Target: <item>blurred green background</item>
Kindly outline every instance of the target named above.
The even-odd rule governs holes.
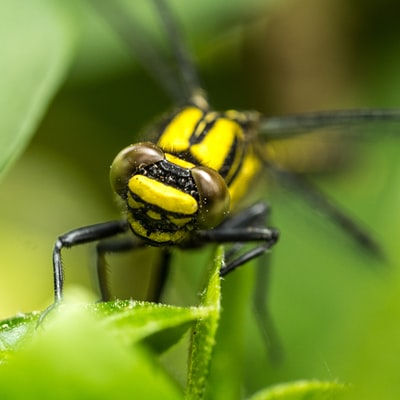
[[[281,230],[281,240],[273,251],[270,290],[270,309],[284,347],[285,357],[280,365],[274,365],[267,359],[250,310],[252,268],[248,267],[226,278],[223,283],[224,309],[220,341],[233,329],[243,330],[243,347],[238,353],[226,351],[226,374],[230,374],[229,365],[242,356],[247,360],[239,372],[248,393],[272,383],[304,378],[335,379],[354,384],[358,389],[360,398],[395,398],[400,395],[399,368],[400,344],[400,255],[397,241],[400,233],[400,137],[387,137],[377,129],[377,140],[362,141],[359,146],[342,145],[349,155],[340,167],[314,173],[311,179],[374,233],[386,250],[389,266],[371,259],[327,220],[317,215],[291,192],[281,188],[277,182],[266,185],[265,197],[272,206],[272,223]],[[42,309],[52,301],[51,250],[57,235],[76,227],[120,217],[108,184],[109,166],[118,150],[136,140],[143,127],[172,106],[169,99],[141,68],[90,8],[78,3],[76,29],[82,40],[67,80],[51,104],[28,148],[0,183],[0,316],[4,318],[20,312]],[[369,107],[400,107],[400,28],[396,1],[316,0],[199,2],[195,5],[176,0],[172,2],[183,25],[212,104],[216,108],[255,109],[270,115],[334,108]],[[191,276],[200,277],[209,253],[201,251],[195,254],[177,254],[167,297],[172,302],[194,303],[199,289]],[[138,297],[135,286],[142,286],[143,264],[155,256],[148,251],[140,255],[140,268],[133,269],[115,256],[111,258],[113,289],[118,296]],[[85,246],[64,252],[67,284],[79,283],[94,288],[89,276],[94,253]],[[162,51],[166,50],[151,11],[133,3],[131,8],[141,10],[151,45]]]

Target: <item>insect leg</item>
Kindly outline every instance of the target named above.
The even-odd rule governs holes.
[[[270,360],[277,363],[282,359],[282,346],[270,313],[268,305],[268,290],[270,279],[270,259],[271,255],[268,252],[264,251],[257,260],[255,281],[253,293],[253,310],[258,327],[260,333]],[[262,228],[267,223],[269,212],[268,207],[263,203],[257,203],[248,208],[246,212],[238,215],[235,222],[240,226],[247,224],[256,228]],[[229,219],[227,225],[229,225],[233,222]]]
[[[87,226],[70,231],[60,236],[57,240],[54,247],[53,254],[54,291],[54,304],[58,303],[62,300],[63,294],[64,275],[61,254],[61,250],[64,248],[69,248],[81,244],[88,243],[114,236],[118,234],[126,232],[129,228],[128,223],[124,220],[119,221],[112,221],[104,223]]]
[[[163,291],[166,283],[169,276],[171,261],[172,256],[171,252],[169,248],[163,248],[162,255],[160,262],[158,266],[158,278],[155,283],[155,286],[153,290],[153,294],[151,300],[149,301],[160,302]]]
[[[133,250],[141,248],[145,246],[146,243],[135,237],[126,237],[100,241],[96,247],[97,255],[97,261],[96,265],[98,284],[102,301],[109,301],[111,297],[110,291],[108,286],[107,271],[107,265],[105,257],[107,253],[119,253]],[[169,248],[163,248],[160,261],[155,271],[156,271],[157,276],[154,281],[154,285],[151,296],[147,299],[150,301],[159,302],[161,295],[167,279],[170,267],[171,254]]]
[[[267,352],[268,358],[275,363],[279,363],[282,359],[283,350],[282,345],[268,306],[269,287],[271,270],[270,261],[271,254],[265,253],[257,260],[255,280],[253,295],[253,310],[258,327],[260,333]]]
[[[211,230],[199,231],[194,235],[196,239],[204,243],[238,243],[263,242],[246,251],[232,260],[228,261],[224,267],[220,271],[220,275],[224,276],[251,260],[258,257],[274,245],[278,239],[279,235],[278,231],[272,228],[256,227],[254,222],[258,219],[265,219],[267,209],[265,205],[261,203],[257,203],[229,219],[218,227]]]
[[[130,236],[131,237],[114,238],[102,240],[97,244],[96,249],[97,256],[96,261],[96,276],[97,278],[101,301],[109,301],[111,297],[110,291],[108,285],[108,276],[107,269],[106,254],[111,253],[120,253],[136,249],[144,246],[144,242]]]
[[[253,309],[260,333],[268,353],[269,358],[277,364],[282,358],[282,346],[270,313],[268,306],[268,291],[271,271],[270,260],[271,255],[266,251],[257,259],[255,282],[253,294]],[[237,216],[236,222],[239,226],[247,223],[253,227],[262,228],[268,222],[269,210],[267,206],[263,203],[257,203],[247,209],[246,213],[242,213]],[[233,222],[228,219],[229,226]]]
[[[220,271],[221,276],[223,276],[253,259],[258,258],[253,296],[253,309],[260,333],[268,353],[270,359],[277,363],[281,358],[282,348],[268,308],[268,290],[270,266],[267,250],[273,246],[278,238],[278,234],[277,230],[264,228],[268,216],[269,210],[267,206],[263,203],[257,203],[242,212],[229,219],[216,229],[219,231],[218,235],[213,235],[213,239],[228,239],[228,235],[232,241],[238,241],[226,254],[227,263]],[[251,249],[239,256],[236,256],[245,242],[263,240],[265,242]],[[229,236],[226,232],[231,232]]]

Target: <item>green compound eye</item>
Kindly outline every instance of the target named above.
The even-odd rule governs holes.
[[[199,212],[197,221],[199,229],[210,229],[220,224],[227,216],[230,211],[230,195],[225,181],[219,173],[207,167],[202,166],[191,169],[191,173],[196,184],[200,199],[199,204]]]
[[[115,158],[110,169],[110,181],[113,191],[124,198],[126,195],[129,180],[140,167],[147,166],[162,160],[166,157],[163,152],[158,146],[150,142],[141,142],[124,148]]]

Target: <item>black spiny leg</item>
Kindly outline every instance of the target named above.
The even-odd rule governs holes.
[[[233,242],[233,246],[226,252],[226,264],[220,271],[221,276],[224,276],[253,259],[258,258],[258,263],[256,271],[256,278],[253,301],[254,311],[261,335],[270,357],[273,361],[278,362],[281,357],[281,346],[268,307],[267,296],[268,298],[269,268],[269,254],[266,252],[275,244],[278,239],[278,232],[274,229],[265,228],[265,224],[268,216],[268,207],[263,203],[257,203],[229,219],[216,229],[203,233],[202,240],[207,240],[219,242]],[[252,242],[261,241],[262,243],[238,255],[245,243]]]
[[[58,237],[53,250],[53,269],[54,291],[54,303],[47,308],[42,314],[39,320],[39,325],[52,309],[53,309],[62,301],[63,297],[64,274],[61,253],[62,249],[69,248],[82,244],[89,243],[115,236],[119,234],[124,233],[130,228],[126,220],[122,220],[118,221],[113,221],[87,226],[72,230]]]
[[[203,231],[197,231],[193,237],[201,243],[229,243],[234,244],[234,252],[229,252],[226,264],[220,271],[220,275],[224,276],[253,259],[257,258],[271,248],[277,242],[279,235],[278,231],[273,228],[259,227],[258,220],[264,221],[268,210],[266,205],[262,203],[257,203],[227,220],[215,229]],[[241,254],[237,255],[238,252],[245,243],[260,242],[262,244],[257,245]]]
[[[170,269],[171,260],[172,256],[170,248],[163,248],[162,251],[161,259],[157,268],[157,273],[158,275],[155,280],[152,296],[149,300],[156,302],[160,302],[163,291],[169,275]]]
[[[103,240],[98,243],[96,249],[97,253],[96,268],[96,276],[100,293],[100,301],[107,301],[111,300],[111,295],[108,284],[108,276],[107,269],[106,254],[111,253],[120,253],[137,249],[144,246],[144,242],[137,238],[132,236],[128,236],[130,237],[113,238],[107,240]]]
[[[105,257],[107,253],[118,253],[135,250],[144,247],[146,243],[136,237],[132,237],[114,238],[107,240],[100,241],[97,246],[97,260],[96,269],[99,289],[100,291],[101,301],[109,301],[112,297],[109,290],[108,283],[107,263]],[[154,277],[154,286],[151,294],[148,299],[150,301],[159,302],[166,282],[168,277],[170,267],[171,253],[168,248],[163,248],[161,258],[159,264],[156,268],[157,277]]]
[[[122,221],[113,221],[84,227],[73,230],[62,235],[56,241],[53,252],[54,291],[54,304],[58,304],[62,300],[63,294],[64,275],[61,254],[61,250],[64,248],[69,248],[78,245],[97,241],[109,237],[115,236],[128,230],[128,223],[123,219]]]
[[[271,269],[270,260],[271,255],[266,251],[270,247],[270,243],[264,244],[264,250],[260,247],[256,248],[258,255],[256,253],[257,260],[255,281],[253,293],[253,308],[255,316],[261,336],[266,348],[269,357],[273,362],[278,363],[282,357],[282,346],[270,313],[268,305],[269,286]],[[250,207],[231,221],[227,221],[228,228],[231,229],[235,226],[246,226],[258,229],[262,229],[268,223],[269,211],[268,207],[263,203],[258,203]],[[232,261],[236,264],[241,264],[237,259]],[[230,250],[236,250],[235,246]],[[238,251],[241,246],[237,246]]]
[[[264,253],[258,260],[256,271],[254,288],[253,293],[253,309],[260,333],[268,354],[267,354],[270,360],[275,363],[279,363],[282,359],[283,350],[282,345],[275,326],[273,319],[269,310],[268,304],[269,288],[271,271],[270,266],[270,259],[271,255]]]

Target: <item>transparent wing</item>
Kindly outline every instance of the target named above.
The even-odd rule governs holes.
[[[356,143],[362,139],[374,140],[381,139],[386,136],[400,138],[400,109],[362,109],[354,110],[325,111],[269,118],[262,117],[260,127],[260,139],[264,142],[264,146],[260,146],[257,150],[270,174],[283,186],[292,191],[314,209],[327,216],[335,224],[356,242],[359,246],[378,258],[384,258],[383,252],[369,230],[352,217],[308,180],[304,174],[333,170],[354,159]]]
[[[400,109],[395,108],[393,109],[363,109],[345,110],[323,111],[306,113],[275,117],[262,117],[260,121],[260,136],[269,139],[281,139],[296,136],[307,133],[319,131],[353,132],[351,133],[373,132],[378,130],[389,133],[394,132],[400,133]]]
[[[145,26],[142,21],[119,2],[110,2],[106,0],[94,0],[90,2],[96,10],[111,27],[130,51],[135,54],[141,65],[175,102],[184,103],[195,101],[199,98],[206,104],[204,92],[201,87],[196,68],[191,56],[184,42],[183,36],[178,27],[178,23],[172,12],[164,1],[158,0],[152,1],[158,16],[159,23],[165,34],[168,42],[168,47],[172,49],[174,62],[170,63],[155,49],[148,44]],[[178,66],[177,72],[173,64]]]
[[[400,138],[400,109],[361,109],[324,111],[273,117],[261,117],[258,137],[265,144],[259,154],[268,163],[290,171],[301,173],[319,172],[335,170],[355,159],[355,147],[359,142],[380,140],[384,138]]]

